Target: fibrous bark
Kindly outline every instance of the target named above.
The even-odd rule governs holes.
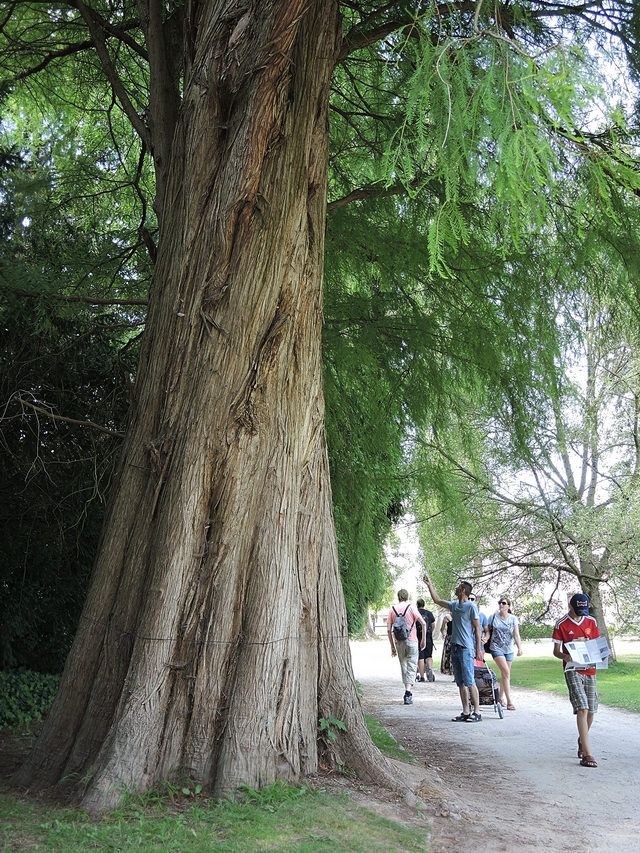
[[[85,609],[52,711],[30,759],[16,777],[21,784],[50,785],[74,774],[92,779],[83,804],[94,811],[115,805],[125,788],[144,789],[162,779],[188,775],[219,794],[283,779],[295,781],[317,769],[317,718],[334,714],[348,728],[337,748],[337,758],[370,779],[387,771],[366,733],[351,671],[346,619],[338,570],[325,442],[321,363],[322,277],[327,170],[329,80],[339,48],[339,22],[335,0],[245,3],[208,0],[188,8],[185,88],[164,198],[162,233],[134,405]]]

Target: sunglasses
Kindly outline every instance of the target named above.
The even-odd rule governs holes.
[[[510,603],[505,600],[501,600],[497,603],[499,603],[499,605],[508,605],[506,604]]]

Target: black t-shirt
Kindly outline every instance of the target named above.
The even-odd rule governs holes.
[[[427,627],[427,637],[432,634],[432,624],[435,620],[434,615],[428,610],[422,608],[418,608],[418,610],[425,622]],[[417,639],[420,641],[422,637],[422,625],[418,622],[416,622]]]

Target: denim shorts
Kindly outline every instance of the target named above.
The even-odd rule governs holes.
[[[491,650],[491,653],[494,659],[497,657],[504,657],[509,662],[513,661],[515,656],[513,652],[505,653],[499,650],[494,650],[496,651]]]
[[[473,650],[454,643],[451,647],[451,661],[454,677],[458,687],[465,686],[470,687],[475,684],[474,675],[474,652]]]

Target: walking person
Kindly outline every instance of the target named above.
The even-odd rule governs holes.
[[[387,620],[387,631],[391,647],[391,657],[398,657],[401,669],[402,679],[405,686],[404,701],[405,706],[412,704],[412,688],[416,679],[419,649],[416,626],[420,624],[422,628],[422,637],[419,648],[424,649],[426,645],[426,623],[416,607],[408,603],[409,595],[407,589],[400,589],[397,594],[399,605],[397,609],[393,606],[390,608]],[[398,616],[403,618],[409,630],[406,639],[399,639],[394,635],[393,626]]]
[[[600,635],[596,620],[588,614],[589,600],[586,594],[578,593],[571,596],[568,613],[556,622],[553,633],[553,655],[562,660],[565,678],[568,687],[570,701],[577,719],[578,737],[578,757],[582,766],[596,768],[597,763],[592,754],[589,732],[598,706],[596,678],[596,669],[592,667],[566,669],[567,664],[571,662],[571,655],[567,652],[565,643],[580,640],[597,639]]]
[[[447,601],[439,596],[427,574],[423,578],[435,603],[440,606],[449,610],[452,620],[451,647],[451,662],[462,705],[462,713],[452,720],[458,722],[480,722],[482,718],[479,712],[479,695],[474,676],[474,658],[481,659],[482,652],[479,616],[476,604],[469,600],[473,587],[467,580],[460,583],[455,590],[457,601]],[[470,696],[474,712],[470,711]]]
[[[420,648],[418,660],[418,672],[417,681],[422,682],[426,681],[431,682],[435,682],[435,675],[433,671],[433,630],[435,623],[435,618],[432,612],[425,608],[425,602],[423,598],[418,598],[416,603],[418,610],[426,625],[426,644],[424,648]],[[416,625],[418,643],[421,643],[422,637],[422,627],[419,621]]]
[[[494,660],[500,672],[499,699],[501,705],[509,710],[515,710],[510,691],[510,678],[511,668],[514,657],[513,645],[515,640],[518,657],[523,654],[517,618],[511,613],[511,601],[507,596],[503,596],[498,600],[499,610],[489,617],[485,630],[489,632],[488,637],[488,649]]]

